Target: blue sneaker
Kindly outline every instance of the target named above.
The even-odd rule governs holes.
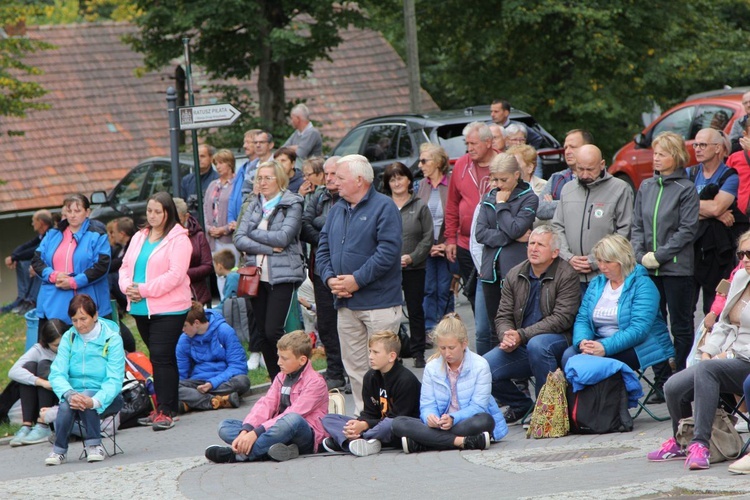
[[[23,439],[30,433],[32,428],[24,425],[16,432],[14,436],[8,444],[12,447],[17,447],[23,445]]]
[[[49,427],[45,425],[40,424],[36,424],[26,436],[22,440],[22,445],[28,445],[35,444],[47,442],[52,433]]]

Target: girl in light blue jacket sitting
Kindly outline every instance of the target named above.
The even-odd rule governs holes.
[[[420,419],[409,417],[398,417],[394,419],[392,433],[401,438],[404,452],[408,453],[431,450],[472,449],[488,449],[491,442],[499,440],[509,432],[504,418],[491,394],[491,374],[487,360],[468,349],[468,333],[458,314],[449,312],[438,324],[431,335],[440,353],[430,358],[424,371],[420,399]]]

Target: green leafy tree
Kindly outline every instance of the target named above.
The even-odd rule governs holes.
[[[361,25],[364,17],[355,4],[328,0],[223,0],[219,2],[209,2],[202,0],[134,0],[141,13],[135,20],[141,31],[127,40],[134,48],[145,55],[145,64],[148,69],[158,69],[183,54],[182,37],[190,37],[193,61],[205,69],[215,79],[249,79],[253,71],[258,70],[259,115],[265,127],[284,123],[286,116],[284,77],[292,75],[305,75],[311,71],[314,60],[328,57],[328,51],[341,42],[340,29],[352,24]]]
[[[52,45],[39,40],[31,40],[23,34],[15,34],[16,30],[23,31],[27,17],[34,11],[35,7],[26,5],[18,1],[10,0],[0,0],[0,25],[4,30],[0,40],[0,116],[25,117],[28,110],[48,109],[49,105],[39,100],[46,92],[41,85],[26,77],[41,74],[39,69],[24,62],[24,57],[37,51],[53,48]],[[11,135],[17,133],[8,129],[7,133]]]
[[[530,112],[558,137],[570,128],[581,127],[591,129],[605,151],[610,154],[640,129],[640,113],[651,110],[655,103],[665,108],[682,100],[690,93],[717,88],[725,84],[736,86],[748,83],[750,33],[746,24],[750,11],[748,0],[653,0],[645,3],[632,0],[593,0],[585,2],[561,2],[557,0],[485,0],[481,2],[416,0],[422,84],[442,108],[488,103],[494,98],[507,98],[517,107]],[[401,0],[364,0],[362,4],[370,14],[371,27],[382,30],[400,53],[405,54]]]

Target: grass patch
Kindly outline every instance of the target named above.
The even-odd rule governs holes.
[[[10,380],[8,376],[8,371],[19,357],[23,354],[25,348],[26,338],[26,323],[24,317],[20,315],[11,313],[0,314],[0,390],[4,389]]]
[[[262,384],[271,382],[266,368],[261,366],[258,369],[247,372],[251,382],[251,387],[255,387]],[[315,349],[312,358],[313,368],[317,371],[319,371],[327,368],[327,364],[324,352],[320,349]]]
[[[13,436],[21,426],[20,424],[5,423],[7,424],[0,424],[0,438],[8,437],[9,436]]]

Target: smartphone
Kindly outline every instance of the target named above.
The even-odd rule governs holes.
[[[730,288],[730,283],[727,279],[722,279],[719,283],[716,288],[716,292],[725,296],[729,294],[728,293]]]

